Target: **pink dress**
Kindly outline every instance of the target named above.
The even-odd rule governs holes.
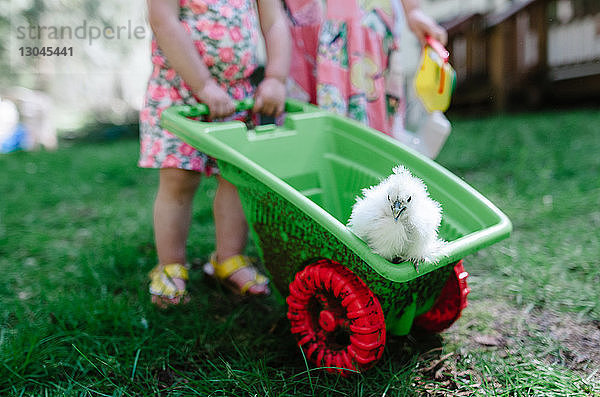
[[[180,21],[191,37],[198,51],[213,76],[234,99],[240,100],[253,96],[254,88],[248,79],[257,67],[256,51],[258,40],[258,23],[253,0],[180,0]],[[146,168],[177,168],[202,172],[209,175],[215,172],[215,162],[205,154],[195,149],[159,126],[161,112],[169,106],[184,104],[193,105],[199,103],[188,86],[169,64],[154,37],[152,43],[152,58],[153,70],[148,84],[143,108],[140,113],[140,151],[139,166]],[[245,115],[238,114],[231,118],[242,119]]]
[[[324,109],[358,120],[382,132],[390,134],[394,116],[403,110],[399,98],[386,96],[384,78],[384,73],[388,67],[389,53],[397,47],[394,35],[395,16],[393,7],[390,0],[285,0],[290,21],[293,45],[292,63],[288,90],[291,97],[313,103]]]

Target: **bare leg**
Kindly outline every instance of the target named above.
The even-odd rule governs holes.
[[[177,263],[186,264],[186,246],[191,220],[193,198],[201,179],[201,174],[191,171],[172,168],[160,169],[160,181],[154,207],[154,226],[155,240],[159,263],[163,265]],[[169,299],[164,297],[153,296],[152,301],[160,306],[179,303],[180,298]],[[174,279],[177,288],[185,288],[185,281],[179,279]]]
[[[234,185],[219,176],[217,181],[219,181],[213,207],[215,221],[217,262],[222,262],[231,257],[242,253],[247,243],[248,232],[248,228],[237,190]],[[230,276],[230,280],[240,287],[254,277],[253,270],[247,269],[241,269]],[[269,293],[268,287],[264,285],[256,285],[249,288],[249,294],[264,294]]]

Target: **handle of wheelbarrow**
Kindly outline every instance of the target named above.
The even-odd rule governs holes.
[[[200,104],[185,106],[180,114],[186,117],[192,118],[209,115],[210,112],[209,108],[206,104],[200,103]],[[287,99],[285,105],[285,113],[309,112],[313,112],[319,109],[315,107],[315,106],[297,101]],[[248,98],[243,100],[234,101],[236,112],[251,110],[254,105],[254,98]]]
[[[207,116],[210,112],[209,107],[205,104],[201,103],[193,106],[189,106],[186,110],[186,117],[192,117]],[[235,111],[237,112],[249,110],[253,109],[254,103],[254,98],[248,98],[247,99],[236,101],[234,101],[235,105]]]

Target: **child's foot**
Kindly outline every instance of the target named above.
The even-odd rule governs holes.
[[[216,253],[213,253],[208,263],[204,264],[204,270],[206,274],[213,277],[227,287],[233,292],[239,295],[267,295],[271,293],[268,287],[268,278],[261,274],[253,265],[249,257],[239,255],[233,256],[221,262],[217,262],[217,258]]]
[[[152,296],[151,301],[158,307],[163,309],[171,306],[188,303],[190,299],[185,287],[188,279],[188,269],[184,266],[180,264],[170,264],[168,265],[157,265],[149,274],[151,281],[149,289]]]

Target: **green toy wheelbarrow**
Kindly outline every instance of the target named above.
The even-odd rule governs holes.
[[[243,122],[204,123],[195,119],[209,111],[205,106],[176,106],[163,111],[161,125],[196,148],[217,159],[221,175],[237,187],[252,236],[271,279],[276,297],[287,304],[291,330],[309,360],[331,372],[365,371],[381,358],[387,333],[406,336],[414,325],[432,332],[440,332],[457,320],[467,303],[468,286],[462,258],[509,236],[512,227],[508,218],[488,200],[463,181],[433,161],[407,148],[398,142],[355,121],[323,111],[311,105],[288,100],[285,120],[281,126],[265,125],[249,130]],[[375,253],[345,226],[356,198],[363,188],[379,183],[397,164],[402,164],[427,184],[431,196],[443,206],[443,217],[438,235],[448,242],[438,263],[422,263],[417,272],[411,262],[391,263]],[[252,103],[240,102],[237,109],[249,109]]]

